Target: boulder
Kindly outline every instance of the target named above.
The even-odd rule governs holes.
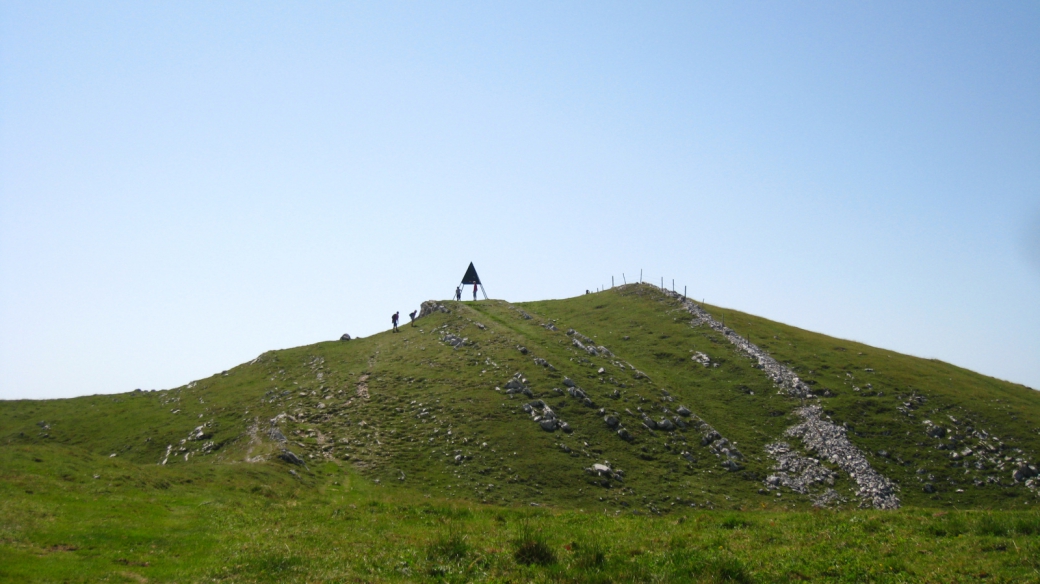
[[[631,439],[631,435],[628,430],[622,427],[617,430],[617,435],[622,439],[627,441]]]
[[[279,453],[279,458],[291,464],[299,465],[303,465],[305,464],[304,460],[291,451],[285,448],[280,455]]]
[[[1031,465],[1022,465],[1013,471],[1012,476],[1013,480],[1017,482],[1023,482],[1030,478],[1037,476],[1038,472],[1037,468]]]
[[[575,382],[570,379],[571,378],[565,377],[563,381],[563,383],[566,387],[570,387],[572,388],[576,386]]]
[[[680,405],[678,409],[677,407],[676,413],[680,415],[681,416],[686,417],[690,416],[692,412],[686,406],[682,405]]]
[[[656,421],[657,428],[667,431],[671,431],[675,429],[675,426],[672,421],[666,418],[664,418],[657,422]]]
[[[278,427],[272,427],[269,432],[270,438],[278,442],[282,442],[283,443],[287,442],[287,438],[283,434]]]
[[[566,433],[570,433],[573,431],[570,425],[566,422],[560,422],[559,426],[562,431]]]
[[[539,423],[542,429],[548,431],[555,431],[558,426],[557,420],[554,418],[543,418]]]
[[[731,459],[726,459],[720,464],[725,468],[731,472],[739,471],[743,468],[740,464],[735,461]]]
[[[348,341],[352,340],[351,336],[348,334],[343,334],[340,338],[341,341]]]
[[[619,424],[619,420],[615,417],[611,415],[608,415],[604,417],[605,424],[612,429],[617,427]]]

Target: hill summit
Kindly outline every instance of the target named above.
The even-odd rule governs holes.
[[[896,508],[903,505],[1008,508],[1037,503],[1037,453],[1040,449],[1040,393],[952,366],[809,332],[736,311],[705,305],[647,284],[632,284],[569,299],[522,303],[427,301],[414,325],[362,339],[334,341],[265,353],[248,363],[174,389],[48,401],[14,401],[0,404],[0,444],[47,445],[163,468],[220,465],[259,465],[290,473],[303,483],[321,465],[348,466],[381,487],[488,504],[602,509],[610,513],[664,514],[679,508]]]

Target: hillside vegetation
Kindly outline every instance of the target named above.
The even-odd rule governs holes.
[[[928,578],[951,580],[985,573],[1022,579],[1038,577],[1037,454],[1040,450],[1040,393],[952,366],[813,333],[727,309],[703,305],[648,285],[630,285],[570,299],[514,304],[502,301],[424,303],[422,318],[395,333],[268,352],[248,363],[174,389],[59,400],[0,402],[0,484],[5,527],[0,528],[0,576],[71,580],[109,572],[163,580],[484,579],[584,579],[589,573],[606,580],[773,580],[820,576],[851,581]]]

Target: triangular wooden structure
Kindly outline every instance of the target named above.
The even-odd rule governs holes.
[[[463,285],[475,285],[479,287],[486,301],[488,298],[478,275],[472,262],[471,261],[461,283]]]

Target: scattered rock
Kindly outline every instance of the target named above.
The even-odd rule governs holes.
[[[462,338],[455,335],[451,333],[445,332],[440,340],[444,343],[453,347],[457,349],[465,344],[468,340],[468,338]]]
[[[832,507],[846,502],[845,498],[840,495],[836,490],[828,488],[821,494],[810,497],[814,507],[821,508]]]
[[[847,439],[847,429],[821,418],[822,409],[818,404],[797,409],[795,413],[802,418],[803,422],[786,430],[787,435],[800,438],[807,448],[838,467],[849,475],[858,485],[857,496],[874,507],[880,509],[897,509],[901,503],[896,495],[897,485],[873,469],[862,452]]]
[[[933,423],[929,420],[925,420],[924,423],[926,427],[926,434],[933,438],[940,439],[946,436],[946,429],[940,426]]]
[[[528,354],[528,351],[526,347],[517,345],[517,349],[518,349],[520,353],[525,355]]]

